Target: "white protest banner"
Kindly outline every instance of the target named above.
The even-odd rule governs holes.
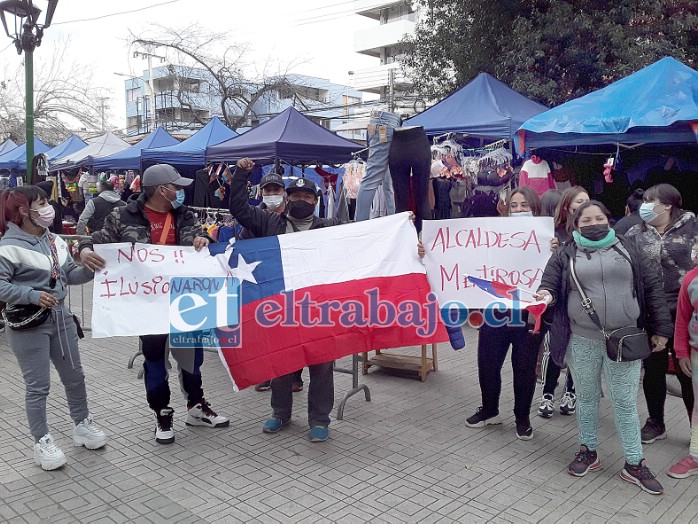
[[[93,338],[170,333],[169,313],[170,295],[170,277],[226,277],[231,275],[227,254],[211,256],[207,248],[198,252],[192,247],[168,246],[145,244],[117,243],[113,244],[94,245],[94,251],[106,260],[106,268],[95,274],[91,325]]]
[[[458,302],[470,309],[486,308],[496,301],[505,303],[511,308],[511,300],[496,298],[468,281],[468,276],[498,282],[532,292],[537,290],[546,264],[551,254],[550,242],[554,235],[553,219],[548,217],[489,217],[484,218],[466,218],[423,222],[422,240],[426,253],[424,260],[430,286],[441,305],[451,302]],[[530,301],[533,297],[521,295],[521,299]]]

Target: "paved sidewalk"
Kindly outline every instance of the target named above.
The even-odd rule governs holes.
[[[601,522],[696,522],[698,518],[698,477],[680,481],[669,478],[665,470],[687,452],[689,429],[680,399],[667,398],[668,439],[645,447],[646,458],[666,489],[661,498],[647,494],[617,477],[624,461],[607,399],[602,400],[599,447],[603,468],[578,480],[565,473],[577,447],[575,418],[556,415],[547,421],[533,415],[534,439],[525,443],[515,438],[510,363],[505,364],[501,410],[505,424],[484,429],[467,429],[463,420],[479,407],[479,391],[475,361],[475,331],[466,331],[467,348],[457,353],[444,344],[439,349],[440,369],[424,383],[374,368],[361,381],[370,386],[372,402],[365,402],[362,394],[350,398],[342,421],[333,421],[330,442],[317,444],[307,442],[306,391],[294,395],[296,406],[292,425],[277,435],[263,435],[260,427],[269,414],[269,394],[250,389],[235,394],[216,354],[207,353],[203,370],[206,395],[216,410],[232,419],[229,429],[190,428],[184,425],[185,408],[175,377],[171,377],[176,421],[176,443],[170,446],[156,445],[152,435],[154,420],[146,405],[142,381],[137,378],[137,368],[126,370],[127,360],[138,346],[135,338],[81,341],[81,347],[92,413],[110,434],[109,446],[96,452],[72,447],[70,421],[62,387],[54,371],[48,410],[52,433],[68,456],[69,464],[57,472],[44,472],[34,464],[24,413],[24,386],[13,355],[0,334],[0,397],[4,414],[0,435],[0,520],[15,522],[253,522]],[[351,376],[335,374],[336,405],[351,385]],[[641,418],[647,415],[641,398]]]

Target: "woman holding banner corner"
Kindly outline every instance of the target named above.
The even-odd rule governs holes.
[[[48,230],[54,219],[54,209],[49,203],[47,194],[38,186],[24,186],[3,192],[0,202],[0,274],[0,300],[7,303],[3,313],[7,328],[6,334],[8,345],[13,349],[26,386],[25,403],[30,432],[34,439],[34,462],[45,470],[56,470],[67,462],[66,457],[51,435],[47,423],[46,406],[50,385],[50,365],[52,361],[64,386],[70,414],[73,421],[73,444],[91,449],[99,449],[107,444],[107,436],[93,420],[88,409],[85,381],[77,343],[82,332],[72,313],[64,304],[69,285],[81,285],[93,279],[94,271],[76,266],[65,242]]]
[[[530,440],[533,436],[533,429],[530,423],[530,410],[535,390],[537,357],[542,338],[540,334],[530,333],[525,311],[517,312],[510,310],[502,313],[502,318],[506,318],[506,323],[500,326],[491,326],[485,323],[479,328],[478,343],[478,372],[483,405],[470,417],[466,419],[465,425],[472,428],[484,427],[488,425],[501,424],[499,413],[499,402],[501,391],[501,371],[510,345],[512,349],[512,357],[514,396],[514,412],[516,420],[516,437],[521,440]],[[519,187],[512,192],[507,200],[506,215],[510,217],[540,216],[541,206],[539,196],[529,187]]]

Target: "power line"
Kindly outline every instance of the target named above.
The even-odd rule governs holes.
[[[61,25],[73,23],[78,23],[99,20],[111,17],[134,13],[144,11],[153,8],[175,3],[182,1],[183,0],[167,0],[169,1],[162,2],[148,6],[136,9],[103,15],[97,17],[58,22],[53,23],[52,25]]]

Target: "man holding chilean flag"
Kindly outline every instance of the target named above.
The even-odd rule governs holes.
[[[438,307],[433,299],[431,316],[424,314],[430,290],[425,270],[416,252],[416,232],[406,213],[326,230],[340,222],[335,219],[321,219],[313,214],[317,198],[314,182],[303,178],[294,180],[287,189],[289,199],[285,214],[272,213],[249,205],[247,201],[247,181],[254,163],[249,159],[241,159],[231,181],[230,213],[256,238],[237,242],[230,246],[215,243],[209,247],[213,255],[225,254],[233,274],[241,283],[240,347],[220,346],[221,357],[237,387],[242,388],[272,378],[272,415],[262,428],[265,433],[277,433],[292,420],[292,372],[307,365],[310,371],[308,405],[309,439],[315,443],[327,440],[334,395],[332,361],[340,357],[369,350],[418,345],[447,340],[445,329],[438,316]],[[303,232],[299,235],[285,235],[292,232]]]

